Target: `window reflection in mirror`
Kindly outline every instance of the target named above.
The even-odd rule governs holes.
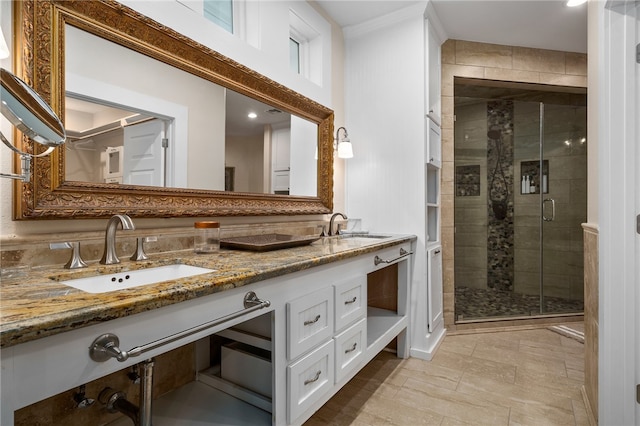
[[[316,196],[317,162],[314,156],[318,134],[317,125],[224,88],[151,58],[67,25],[66,30],[65,84],[67,89],[65,123],[72,136],[66,149],[65,179],[76,181],[248,192]],[[257,116],[252,119],[247,116],[253,111]]]

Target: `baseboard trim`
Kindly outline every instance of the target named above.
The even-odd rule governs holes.
[[[422,360],[431,361],[435,355],[439,347],[447,334],[447,331],[444,327],[435,332],[437,333],[432,333],[429,335],[427,340],[429,341],[433,339],[433,343],[426,349],[410,348],[409,355],[410,353],[410,357],[414,357]]]
[[[589,399],[587,395],[586,388],[584,385],[581,388],[581,392],[586,411],[590,426],[597,426],[598,422],[596,416],[595,416]]]

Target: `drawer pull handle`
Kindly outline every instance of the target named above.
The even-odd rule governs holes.
[[[345,354],[347,354],[356,350],[357,346],[357,343],[353,343],[353,344],[351,348],[344,350]]]
[[[270,306],[270,301],[259,299],[252,290],[244,295],[244,309],[235,312],[222,317],[202,324],[143,345],[135,347],[128,351],[125,351],[119,348],[119,339],[115,334],[107,333],[97,337],[89,348],[89,355],[92,360],[98,362],[104,362],[114,357],[118,362],[124,362],[131,357],[136,357],[142,354],[187,337],[255,311],[266,308]]]
[[[413,252],[409,252],[407,251],[403,248],[401,248],[399,254],[399,256],[393,259],[387,260],[383,259],[376,255],[374,258],[374,265],[378,265],[382,263],[388,263],[386,264],[392,263],[400,259],[409,255],[413,254]]]
[[[304,325],[306,326],[314,324],[318,322],[321,317],[322,316],[318,314],[313,320],[310,320],[304,321]]]
[[[312,379],[308,379],[304,381],[304,385],[308,385],[315,382],[319,380],[321,373],[321,372],[319,369],[316,373],[314,378]]]
[[[352,304],[356,302],[357,298],[355,295],[353,298],[344,302],[345,306],[346,305]]]

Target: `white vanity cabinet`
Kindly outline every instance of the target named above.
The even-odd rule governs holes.
[[[329,286],[296,299],[286,304],[287,316],[287,351],[289,360],[293,360],[306,351],[332,336],[334,331],[333,292]]]
[[[218,381],[216,367],[208,365],[209,355],[196,350],[196,365],[199,372],[195,381],[153,401],[153,426],[227,424],[230,415],[237,412],[236,424],[302,424],[381,350],[397,337],[399,358],[408,356],[409,299],[408,294],[414,240],[406,240],[393,246],[168,306],[4,348],[0,353],[2,360],[1,390],[2,408],[0,423],[4,426],[14,425],[14,411],[182,346],[196,342],[196,348],[210,348],[208,341],[214,334],[243,343],[227,345],[227,368],[238,368],[247,360],[255,360],[250,373],[260,375],[248,390],[239,385],[212,386],[211,381]],[[99,363],[89,357],[89,348],[96,338],[106,333],[117,335],[120,348],[128,351],[210,322],[216,325],[160,346],[149,345],[149,351],[120,363],[114,358]],[[367,275],[375,271],[397,263],[397,310],[370,308],[367,303]],[[270,306],[233,317],[235,313],[243,311],[243,299],[248,291],[253,291],[259,299],[271,301]],[[227,371],[223,377],[240,382],[247,379],[237,371]],[[255,357],[243,345],[253,346],[271,355]],[[257,319],[257,327],[264,327],[267,337],[256,336],[250,331]],[[213,321],[227,316],[234,318],[219,324]],[[122,425],[131,421],[123,417]],[[242,329],[250,324],[249,332]]]

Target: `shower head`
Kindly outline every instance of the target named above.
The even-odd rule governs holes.
[[[500,130],[496,129],[492,129],[487,132],[487,137],[490,139],[496,140],[501,138],[502,134]]]

